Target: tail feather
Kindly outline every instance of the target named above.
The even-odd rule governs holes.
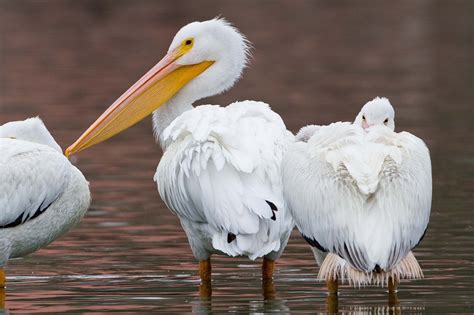
[[[281,244],[279,239],[270,240],[264,231],[258,234],[233,234],[229,238],[229,232],[223,231],[214,233],[212,237],[212,246],[216,249],[232,257],[239,256],[248,256],[251,261],[280,249]]]
[[[401,279],[419,279],[424,277],[422,270],[412,252],[411,252],[393,268],[389,271],[375,272],[362,272],[355,269],[343,259],[336,254],[330,253],[327,255],[320,268],[318,275],[318,279],[323,280],[327,280],[340,279],[343,283],[346,281],[353,286],[365,286],[370,284],[374,284],[382,287],[387,285],[390,277],[398,281]]]

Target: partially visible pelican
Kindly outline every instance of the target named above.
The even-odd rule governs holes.
[[[10,122],[0,126],[0,287],[5,287],[5,276],[4,267],[9,259],[27,255],[47,245],[59,237],[81,220],[88,208],[90,201],[90,194],[88,184],[81,172],[69,162],[63,154],[61,149],[39,118],[31,118],[23,121]]]
[[[251,101],[236,102],[226,107],[214,105],[204,105],[194,108],[193,103],[199,99],[220,93],[232,87],[239,78],[247,62],[248,42],[238,30],[222,19],[213,19],[208,21],[191,23],[183,27],[175,36],[165,57],[127,91],[108,109],[89,128],[65,153],[69,155],[101,142],[128,128],[153,112],[154,133],[164,152],[154,177],[160,194],[169,209],[177,215],[186,234],[194,256],[199,260],[201,280],[208,282],[211,278],[211,254],[218,253],[234,256],[244,255],[252,259],[264,256],[262,275],[265,280],[273,277],[274,262],[283,252],[294,224],[284,204],[280,172],[280,162],[287,147],[295,138],[286,128],[281,118],[266,103]]]
[[[389,286],[389,291],[395,291],[400,278],[422,278],[422,271],[411,251],[419,244],[427,228],[431,208],[432,186],[431,167],[429,151],[422,140],[407,132],[395,133],[394,109],[386,98],[376,98],[363,106],[353,124],[340,122],[325,126],[312,126],[304,128],[297,136],[300,141],[290,146],[282,163],[284,194],[290,210],[302,235],[313,246],[317,262],[321,265],[318,277],[327,281],[329,293],[337,293],[337,279],[346,280],[351,284],[358,286],[372,283]]]

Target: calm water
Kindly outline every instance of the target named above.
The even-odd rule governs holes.
[[[61,145],[66,147],[118,96],[161,57],[178,28],[193,20],[205,19],[221,14],[237,25],[256,46],[251,65],[238,85],[225,94],[206,101],[225,105],[235,100],[254,99],[266,101],[282,116],[290,129],[295,131],[303,125],[353,119],[362,104],[376,95],[388,96],[397,109],[397,130],[407,130],[425,139],[432,152],[434,179],[434,196],[430,228],[416,254],[425,273],[425,280],[402,282],[399,294],[400,307],[388,309],[386,293],[380,288],[341,289],[338,307],[343,314],[433,313],[474,313],[474,226],[472,210],[474,206],[473,107],[472,1],[402,1],[395,4],[365,1],[356,6],[351,2],[294,1],[290,2],[263,1],[256,4],[252,1],[175,1],[164,3],[149,1],[0,1],[0,122],[40,115]],[[154,143],[149,118],[127,132],[78,156],[76,163],[91,183],[93,205],[80,225],[54,244],[26,258],[9,263],[6,309],[13,313],[152,311],[183,312],[326,312],[325,286],[315,280],[317,270],[309,248],[295,232],[277,267],[274,298],[263,299],[259,263],[241,259],[214,258],[213,299],[199,299],[196,265],[178,221],[161,202],[152,179],[161,152]]]

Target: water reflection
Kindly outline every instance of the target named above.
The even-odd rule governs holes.
[[[262,299],[249,300],[247,307],[239,307],[235,305],[230,306],[227,310],[230,311],[234,311],[250,313],[257,312],[286,314],[290,312],[290,308],[285,305],[285,300],[280,298],[277,293],[274,284],[273,280],[266,280],[262,282]],[[219,303],[216,303],[216,309],[213,308],[213,299],[211,295],[205,295],[210,293],[211,287],[210,283],[201,283],[199,290],[200,298],[192,302],[192,312],[200,314],[210,314],[214,312],[219,312]],[[242,298],[239,295],[237,299]]]
[[[401,281],[398,294],[399,304],[390,302],[384,289],[370,287],[355,289],[342,286],[335,308],[341,314],[462,313],[474,311],[473,231],[474,155],[472,124],[472,74],[471,31],[474,21],[470,15],[471,1],[433,1],[363,2],[292,1],[256,2],[248,0],[234,2],[204,1],[53,1],[0,1],[0,122],[40,115],[63,148],[69,144],[119,95],[162,56],[176,30],[191,20],[206,19],[221,14],[236,24],[255,45],[251,66],[234,89],[204,102],[226,104],[236,100],[254,99],[269,102],[293,131],[308,123],[327,123],[338,120],[351,120],[364,102],[377,95],[389,96],[397,111],[397,128],[410,131],[426,140],[433,157],[434,198],[431,222],[426,237],[416,253],[426,277],[419,281]],[[6,308],[13,312],[158,312],[303,312],[326,313],[328,304],[325,285],[315,280],[317,272],[311,252],[297,233],[293,234],[286,251],[277,264],[273,289],[263,290],[260,275],[260,263],[241,259],[214,258],[213,268],[212,299],[201,299],[197,267],[178,221],[166,208],[159,198],[152,178],[161,154],[152,137],[150,120],[146,120],[118,137],[78,156],[76,163],[91,183],[94,204],[80,226],[49,247],[29,257],[9,263]]]

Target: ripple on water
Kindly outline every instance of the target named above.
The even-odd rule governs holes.
[[[207,0],[196,2],[96,1],[62,2],[58,1],[0,1],[0,70],[0,115],[2,122],[40,114],[62,147],[72,142],[97,115],[136,78],[159,58],[177,29],[186,22],[222,13],[243,30],[255,46],[254,57],[241,82],[231,91],[211,99],[211,103],[226,104],[238,99],[262,99],[271,104],[293,131],[306,124],[352,119],[362,103],[377,95],[388,95],[397,110],[397,128],[410,131],[426,140],[433,157],[434,195],[431,223],[425,239],[415,252],[425,273],[424,280],[402,282],[397,301],[390,300],[383,289],[372,287],[352,289],[342,285],[338,301],[328,300],[324,285],[316,280],[317,270],[310,249],[295,231],[278,266],[273,286],[262,287],[259,261],[219,258],[213,259],[212,299],[200,299],[196,265],[178,221],[160,202],[152,177],[161,153],[153,140],[149,119],[116,138],[74,157],[74,161],[91,183],[93,201],[91,209],[78,227],[47,248],[29,257],[12,261],[8,267],[7,307],[12,313],[95,312],[149,312],[164,311],[168,313],[253,312],[300,312],[321,313],[337,308],[341,314],[385,314],[472,313],[474,301],[474,241],[472,209],[474,205],[472,116],[471,31],[474,19],[469,15],[470,1],[417,1],[340,3],[311,1],[268,3],[250,1],[226,2]]]

